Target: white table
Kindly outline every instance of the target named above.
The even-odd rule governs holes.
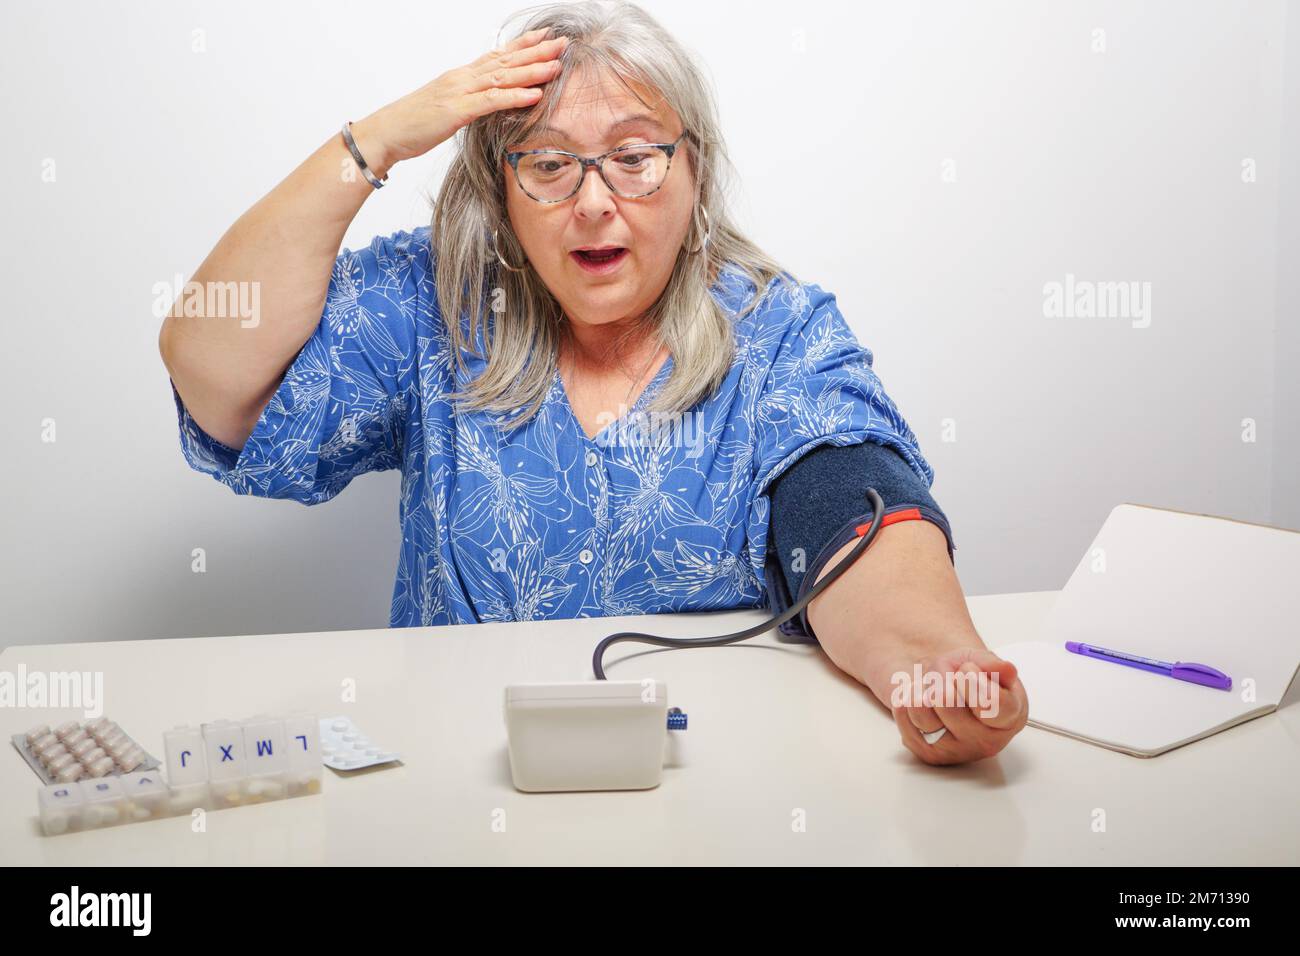
[[[81,718],[75,711],[0,709],[7,753],[0,761],[0,862],[7,864],[467,864],[570,863],[689,864],[1295,864],[1300,858],[1300,713],[1295,705],[1151,760],[1136,759],[1029,727],[997,758],[957,768],[927,768],[903,749],[887,711],[812,646],[782,643],[770,635],[741,646],[670,651],[619,644],[606,659],[613,680],[654,676],[667,682],[669,702],[689,713],[690,730],[672,735],[676,750],[659,789],[639,792],[524,795],[511,787],[502,710],[503,685],[512,682],[587,679],[592,646],[608,632],[630,629],[681,635],[717,634],[761,620],[761,611],[224,638],[12,647],[0,654],[0,670],[104,671],[106,713],[160,758],[163,730],[182,723],[309,709],[324,715],[348,713],[380,744],[404,752],[404,765],[340,776],[326,769],[322,794],[208,813],[206,832],[193,833],[187,816],[46,838],[35,820],[38,780],[6,740],[38,723]],[[970,598],[974,622],[990,647],[1035,637],[1056,591]],[[344,682],[355,682],[355,703],[341,703]],[[1106,832],[1093,832],[1096,809],[1105,811]]]

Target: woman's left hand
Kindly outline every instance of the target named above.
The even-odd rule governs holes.
[[[982,647],[963,647],[948,650],[916,662],[903,680],[896,681],[890,706],[904,745],[923,762],[934,765],[965,763],[997,755],[1026,724],[1028,717],[1028,698],[1014,665]],[[947,730],[935,743],[927,743],[921,734]],[[912,686],[916,681],[918,666],[921,677],[920,693],[915,695]],[[936,700],[927,695],[926,687],[933,686],[941,696]]]

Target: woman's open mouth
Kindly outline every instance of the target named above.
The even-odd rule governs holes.
[[[592,274],[606,274],[615,271],[626,257],[628,250],[623,247],[613,247],[608,249],[594,250],[576,250],[570,253],[571,258],[585,271]]]

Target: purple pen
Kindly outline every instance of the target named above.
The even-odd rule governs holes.
[[[1172,677],[1181,680],[1223,690],[1231,689],[1232,677],[1206,665],[1188,662],[1168,663],[1082,643],[1070,641],[1065,644],[1068,651],[1084,656],[1112,662]]]

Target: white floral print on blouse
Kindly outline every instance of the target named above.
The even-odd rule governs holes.
[[[872,370],[872,353],[857,341],[831,295],[815,284],[771,283],[755,309],[739,317],[754,287],[738,270],[725,269],[712,292],[732,318],[737,347],[734,363],[719,389],[675,422],[645,416],[642,410],[673,369],[671,356],[629,411],[590,439],[575,418],[557,373],[539,413],[511,434],[500,430],[489,413],[456,414],[447,395],[469,380],[457,375],[434,293],[430,229],[426,226],[374,239],[366,249],[341,251],[334,268],[320,325],[290,367],[241,452],[224,445],[199,429],[173,387],[183,453],[189,464],[241,494],[290,499],[309,505],[328,501],[364,472],[400,468],[402,541],[390,618],[393,627],[728,609],[771,606],[764,583],[769,517],[768,485],[788,467],[815,447],[874,441],[893,447],[929,485],[934,478],[912,432]],[[465,353],[471,378],[485,361]]]

